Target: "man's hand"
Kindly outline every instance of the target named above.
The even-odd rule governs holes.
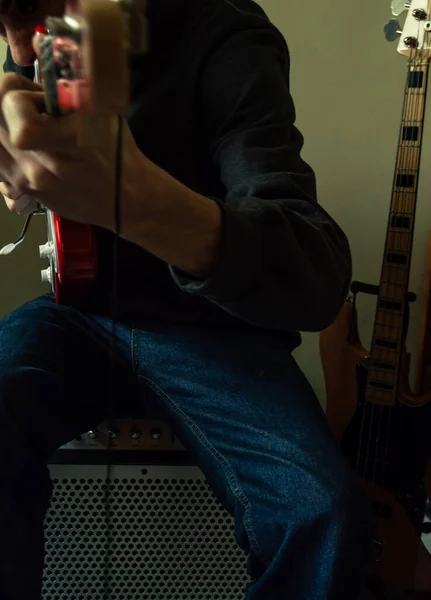
[[[18,214],[22,216],[27,216],[31,213],[37,210],[39,205],[38,201],[34,198],[25,194],[20,193],[9,184],[5,183],[0,183],[0,192],[3,196],[6,204],[10,211]]]
[[[40,86],[16,74],[6,74],[0,85],[0,104],[1,108],[0,129],[0,192],[4,195],[9,208],[21,214],[28,212],[38,202],[65,217],[76,221],[112,229],[114,224],[115,156],[116,152],[118,121],[114,115],[107,123],[106,144],[99,148],[78,147],[77,136],[79,115],[73,114],[56,118],[45,113],[44,97]],[[135,165],[139,152],[127,125],[123,125],[123,181],[127,181],[127,174]]]
[[[107,124],[107,141],[102,147],[90,148],[78,146],[77,137],[80,116],[74,113],[56,118],[45,113],[44,97],[40,86],[16,74],[7,74],[0,83],[0,192],[5,194],[8,207],[24,215],[33,210],[30,201],[35,201],[68,219],[115,231],[115,189],[118,118],[114,115]],[[137,147],[128,125],[123,122],[121,212],[121,236],[194,277],[205,278],[210,275],[218,259],[222,225],[222,215],[217,203],[191,190],[149,160]]]

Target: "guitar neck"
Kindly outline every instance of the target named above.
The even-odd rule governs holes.
[[[407,79],[391,200],[374,328],[366,393],[366,401],[386,406],[395,406],[397,399],[398,377],[401,357],[405,343],[405,320],[407,312],[407,297],[410,272],[422,145],[429,65],[428,60],[418,59],[409,62]]]

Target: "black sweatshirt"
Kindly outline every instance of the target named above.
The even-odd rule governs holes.
[[[217,201],[222,209],[223,233],[220,258],[212,275],[205,282],[190,278],[133,244],[119,240],[119,318],[134,327],[171,323],[237,328],[257,332],[256,328],[285,333],[293,348],[299,341],[298,331],[314,331],[322,329],[334,319],[346,296],[351,274],[351,258],[346,237],[330,216],[317,204],[314,172],[299,156],[304,140],[294,125],[295,111],[289,88],[289,55],[283,36],[269,21],[260,7],[250,0],[153,0],[149,9],[150,52],[144,57],[131,59],[132,82],[131,103],[125,116],[139,147],[145,155],[190,188]],[[111,308],[113,233],[97,229],[100,266],[99,280],[93,294],[90,309],[107,314]],[[18,69],[9,54],[3,70],[21,72],[32,78],[32,68]]]

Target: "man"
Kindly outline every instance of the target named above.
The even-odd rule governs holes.
[[[300,342],[299,330],[319,331],[334,319],[347,293],[350,275],[350,251],[343,232],[317,203],[313,171],[300,158],[303,139],[294,125],[294,107],[289,91],[289,60],[284,40],[259,7],[249,0],[151,0],[148,10],[151,46],[148,56],[131,60],[132,102],[124,117],[121,219],[115,375],[116,397],[122,406],[149,398],[195,456],[213,489],[236,519],[237,543],[250,553],[250,573],[255,581],[246,592],[246,600],[353,600],[360,595],[373,527],[369,505],[331,437],[318,401],[290,353]],[[76,116],[56,118],[43,114],[43,97],[32,80],[32,30],[49,13],[61,14],[64,4],[58,0],[9,2],[1,17],[9,52],[4,70],[17,72],[4,78],[0,90],[2,114],[0,162],[1,190],[10,209],[24,213],[26,203],[35,198],[65,217],[96,226],[99,254],[99,279],[86,306],[57,306],[49,295],[27,303],[0,322],[0,378],[1,468],[0,525],[4,555],[0,563],[0,599],[36,600],[40,595],[43,560],[43,521],[51,489],[46,463],[57,448],[80,433],[96,427],[105,416],[109,391],[112,290],[112,248],[115,226],[113,201],[116,123],[113,119],[111,142],[102,150],[82,150],[75,146]]]

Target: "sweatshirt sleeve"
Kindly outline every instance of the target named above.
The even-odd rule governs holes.
[[[201,114],[212,156],[219,170],[226,192],[224,198],[214,198],[219,204],[223,216],[221,252],[217,266],[210,277],[204,281],[193,279],[171,267],[171,271],[178,285],[186,292],[203,296],[237,317],[259,327],[285,331],[318,331],[329,325],[336,317],[347,295],[351,276],[351,258],[348,241],[340,228],[316,200],[314,172],[299,156],[304,140],[294,125],[295,110],[289,88],[289,55],[284,39],[276,28],[269,27],[236,32],[222,43],[206,62],[202,74],[200,101]],[[318,90],[315,99],[318,111]]]

